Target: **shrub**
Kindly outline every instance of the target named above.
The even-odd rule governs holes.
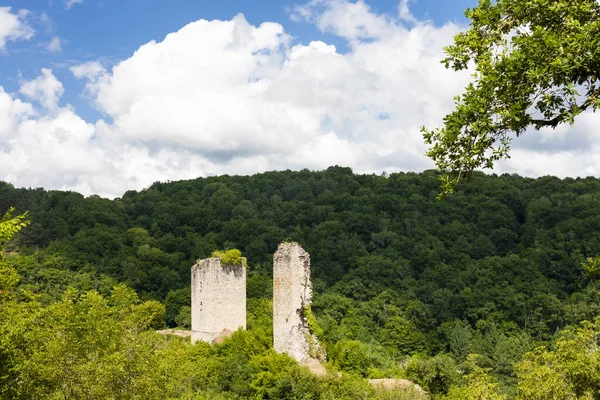
[[[237,249],[231,249],[229,250],[215,250],[211,253],[211,257],[215,258],[219,258],[222,264],[235,265],[241,264],[245,267],[247,267],[246,259],[241,256],[241,251]]]

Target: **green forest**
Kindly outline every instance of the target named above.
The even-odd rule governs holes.
[[[600,180],[596,178],[526,178],[515,175],[488,175],[476,172],[445,199],[438,201],[439,171],[362,175],[339,165],[323,171],[280,171],[247,176],[218,176],[175,182],[157,182],[144,191],[129,191],[115,200],[63,191],[18,188],[0,182],[0,245],[3,251],[0,266],[0,399],[419,399],[418,392],[375,389],[367,383],[368,378],[406,378],[418,384],[434,399],[600,399],[600,209]],[[327,352],[328,377],[316,377],[288,357],[272,350],[272,256],[281,241],[297,241],[310,253],[314,290],[313,311],[319,326],[319,337]],[[247,259],[248,330],[236,332],[221,344],[189,343],[189,339],[155,334],[155,330],[167,327],[190,328],[190,269],[197,259],[210,256],[214,250],[238,248]]]

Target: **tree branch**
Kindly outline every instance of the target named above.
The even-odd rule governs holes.
[[[549,127],[556,128],[560,123],[564,121],[565,117],[565,113],[562,113],[553,118],[548,120],[540,119],[531,119],[530,123],[534,124],[536,129],[540,129],[542,127]],[[600,94],[600,87],[598,87],[589,95],[585,102],[584,102],[579,106],[575,105],[571,107],[571,111],[574,112],[579,110],[584,111],[591,106],[593,102]]]

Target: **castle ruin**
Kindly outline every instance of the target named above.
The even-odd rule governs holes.
[[[305,313],[310,312],[310,307],[312,296],[312,287],[310,273],[310,255],[297,243],[284,243],[280,244],[274,256],[273,283],[273,322],[274,348],[277,352],[287,354],[299,361],[305,363],[318,357],[320,351],[316,337],[310,331]]]
[[[236,265],[222,264],[220,258],[209,258],[201,260],[191,268],[192,336],[192,343],[199,340],[211,343],[216,339],[230,334],[240,328],[246,329],[246,269],[242,262]]]

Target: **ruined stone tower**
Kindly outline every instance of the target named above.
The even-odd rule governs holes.
[[[310,307],[312,295],[312,287],[310,275],[310,256],[297,242],[280,244],[274,256],[273,283],[273,307],[274,349],[280,353],[285,353],[299,361],[304,362],[315,357],[315,350],[318,346],[316,339],[310,332],[306,318],[304,317],[306,308]]]
[[[191,274],[192,330],[192,343],[199,340],[211,343],[219,336],[225,336],[240,328],[246,329],[246,269],[241,262],[237,265],[222,264],[219,258],[210,258],[201,260],[192,267]]]

